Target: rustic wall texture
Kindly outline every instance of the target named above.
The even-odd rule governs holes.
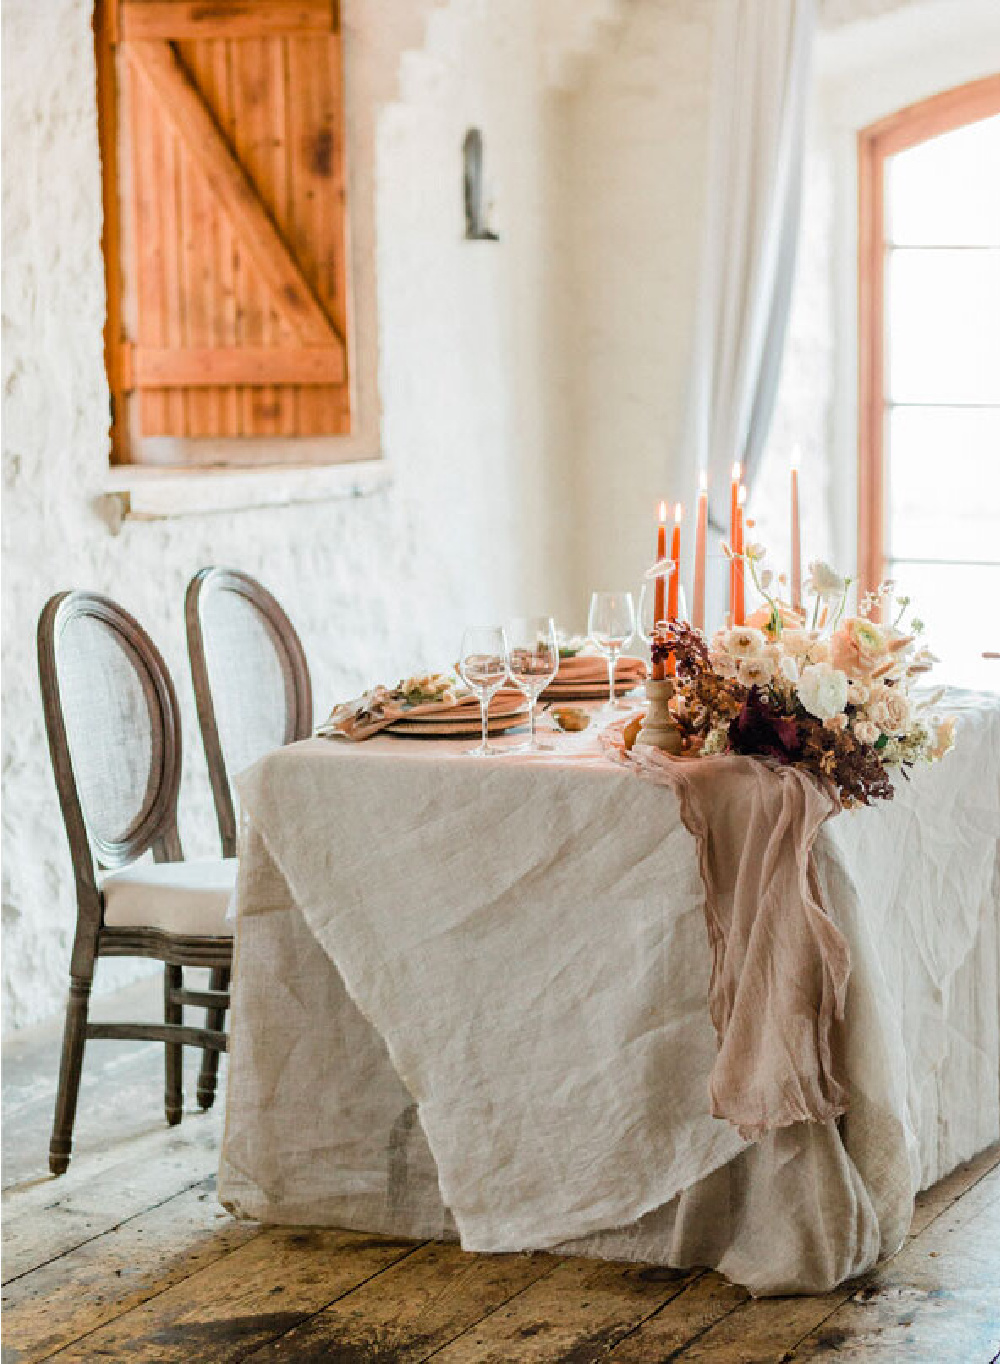
[[[158,641],[179,686],[186,744],[180,827],[188,855],[212,854],[217,841],[188,679],[182,620],[183,589],[196,568],[209,563],[231,564],[261,577],[284,602],[301,632],[313,667],[317,708],[397,671],[450,663],[466,621],[538,604],[551,567],[543,519],[552,497],[544,485],[540,282],[545,256],[541,58],[531,0],[348,0],[345,9],[348,109],[358,280],[360,345],[380,366],[381,445],[393,473],[390,487],[367,497],[284,507],[109,526],[106,497],[108,398],[102,359],[103,277],[99,243],[101,203],[89,0],[10,0],[4,6],[4,298],[3,739],[3,1009],[5,1022],[19,1026],[60,1008],[74,920],[70,868],[46,752],[34,659],[34,629],[48,595],[73,585],[107,592],[133,611]],[[465,243],[460,148],[470,123],[483,128],[502,242]],[[132,963],[103,963],[98,989],[136,974]],[[366,261],[378,283],[378,334],[372,346],[373,308],[366,305]]]
[[[392,481],[364,497],[117,523],[107,496],[107,392],[102,359],[103,274],[99,243],[101,203],[89,0],[5,0],[3,224],[4,513],[3,522],[3,1018],[17,1027],[60,1008],[74,917],[69,866],[44,740],[34,661],[34,622],[50,593],[73,585],[108,592],[137,614],[160,645],[179,685],[186,745],[180,828],[189,855],[212,854],[217,840],[188,681],[182,622],[183,588],[197,567],[222,562],[258,575],[280,596],[302,633],[314,674],[317,710],[377,679],[453,660],[463,623],[515,610],[552,610],[572,629],[583,625],[589,588],[634,583],[646,562],[650,508],[661,495],[691,497],[670,480],[682,410],[702,222],[709,63],[718,0],[471,0],[344,0],[355,299],[362,370],[362,421],[353,452],[384,454]],[[822,0],[833,56],[823,73],[831,92],[820,119],[790,353],[775,429],[782,458],[793,435],[841,470],[829,486],[847,487],[841,522],[850,523],[850,399],[840,356],[849,337],[849,156],[851,91],[870,90],[880,73],[861,58],[877,38],[882,71],[894,63],[884,32],[903,32],[902,11],[918,19],[922,94],[973,68],[956,52],[955,21],[984,14],[993,0]],[[482,127],[500,243],[465,243],[459,152],[468,126]],[[104,963],[99,990],[135,975],[134,964]],[[933,15],[949,16],[950,45],[942,40]],[[934,72],[933,49],[949,49],[949,65]]]

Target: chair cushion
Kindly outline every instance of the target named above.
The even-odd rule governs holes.
[[[234,889],[238,860],[234,858],[196,860],[164,863],[142,862],[103,876],[101,882],[104,901],[104,924],[109,927],[146,927],[181,936],[232,936],[232,922],[227,922],[226,914]]]

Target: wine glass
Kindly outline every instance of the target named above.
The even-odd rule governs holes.
[[[488,717],[489,703],[506,678],[508,669],[508,647],[504,630],[498,626],[478,626],[467,629],[463,634],[458,672],[466,684],[480,699],[482,730],[481,744],[468,752],[479,755],[487,755],[496,752],[488,746]]]
[[[634,602],[631,592],[596,591],[592,594],[588,619],[588,635],[598,649],[608,660],[609,686],[608,710],[619,709],[615,701],[614,680],[617,658],[634,635],[636,626]]]
[[[641,587],[638,611],[637,632],[646,645],[652,645],[654,628],[659,622],[654,620],[655,592],[655,585],[653,581],[645,580]],[[677,619],[687,620],[687,606],[683,585],[678,585],[678,594]],[[666,609],[664,609],[663,620],[667,619]]]
[[[527,743],[509,751],[516,752],[538,752],[543,750],[536,737],[535,718],[537,698],[556,676],[559,664],[559,651],[554,621],[551,617],[524,617],[509,621],[505,629],[508,645],[510,677],[515,686],[527,696],[529,704],[530,737]]]

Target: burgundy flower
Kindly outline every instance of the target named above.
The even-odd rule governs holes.
[[[758,687],[752,687],[738,715],[731,721],[728,734],[730,750],[742,754],[771,757],[783,765],[793,762],[800,752],[801,742],[798,725],[794,719],[783,714],[771,705]]]

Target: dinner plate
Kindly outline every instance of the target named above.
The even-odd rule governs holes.
[[[470,698],[448,708],[407,713],[395,722],[424,726],[430,724],[447,724],[480,725],[480,706],[477,698]],[[507,690],[497,693],[491,700],[489,709],[490,719],[501,718],[513,715],[527,715],[526,699],[520,691]]]

